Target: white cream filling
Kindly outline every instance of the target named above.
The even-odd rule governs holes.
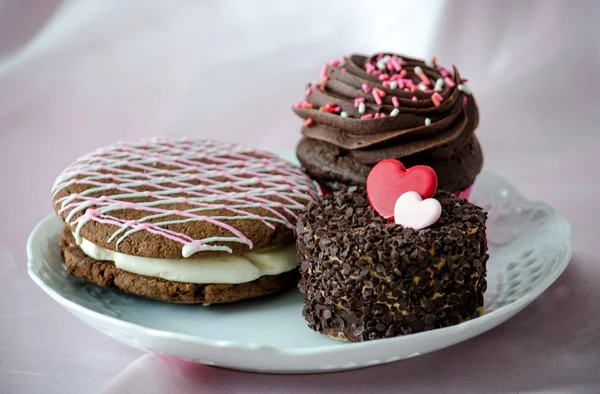
[[[136,274],[160,278],[171,281],[201,284],[212,284],[216,283],[231,284],[238,284],[252,281],[266,275],[276,275],[290,271],[297,267],[296,258],[296,250],[293,244],[265,251],[251,252],[243,256],[233,255],[200,259],[161,259],[131,256],[100,247],[80,237],[77,242],[81,249],[87,256],[97,260],[113,261],[117,268]]]

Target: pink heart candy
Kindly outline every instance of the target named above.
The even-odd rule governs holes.
[[[419,193],[412,190],[401,195],[397,200],[394,207],[394,219],[395,223],[400,225],[418,230],[425,228],[433,224],[440,218],[442,209],[439,201],[433,198],[428,198],[423,200]]]

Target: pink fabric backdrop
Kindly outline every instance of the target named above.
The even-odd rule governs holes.
[[[380,1],[368,7],[365,2],[197,1],[30,1],[4,0],[0,2],[0,174],[2,178],[0,244],[0,393],[104,392],[185,393],[274,392],[374,392],[374,384],[380,392],[502,393],[507,392],[600,393],[600,318],[598,314],[600,267],[597,249],[598,190],[600,78],[599,1]],[[486,153],[486,169],[506,176],[528,196],[553,204],[573,225],[574,258],[563,277],[525,311],[502,326],[471,341],[429,355],[376,368],[327,375],[283,376],[240,373],[141,354],[89,329],[45,296],[26,276],[25,239],[36,222],[51,211],[49,191],[56,174],[76,157],[111,141],[158,135],[218,138],[270,149],[293,149],[299,135],[300,122],[288,108],[301,98],[305,82],[317,79],[320,66],[329,59],[353,52],[372,52],[387,49],[425,58],[436,54],[441,64],[458,64],[480,103],[481,123],[478,132]]]

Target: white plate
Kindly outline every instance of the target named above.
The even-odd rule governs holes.
[[[566,268],[571,256],[569,224],[545,204],[526,200],[502,178],[485,172],[479,177],[471,198],[489,212],[488,231],[491,258],[488,263],[488,289],[485,295],[485,311],[482,317],[451,327],[396,338],[355,343],[339,342],[311,331],[301,316],[302,296],[296,289],[277,296],[229,305],[208,307],[173,305],[147,300],[82,283],[67,275],[58,248],[62,222],[53,216],[47,217],[36,226],[28,241],[28,274],[50,296],[85,323],[130,346],[187,360],[241,370],[287,373],[325,372],[365,367],[412,357],[444,348],[481,334],[514,316],[550,286]]]

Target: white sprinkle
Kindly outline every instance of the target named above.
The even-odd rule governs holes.
[[[365,110],[366,110],[366,106],[365,106],[364,102],[361,102],[359,105],[358,110],[360,114],[364,114]]]
[[[422,91],[424,91],[428,88],[423,84],[419,84],[419,89]]]
[[[339,62],[339,66],[340,68],[345,66],[345,60],[342,58]]]
[[[434,90],[438,92],[442,91],[444,84],[444,80],[442,78],[438,78],[436,81],[435,85]]]
[[[430,118],[426,118],[425,121],[425,126],[429,126],[431,124],[431,120]]]
[[[433,68],[434,66],[433,62],[429,59],[426,59],[424,62],[426,66]]]
[[[376,65],[379,70],[384,70],[386,69],[386,65],[391,59],[391,57],[387,55],[378,61]]]
[[[390,116],[393,117],[397,116],[399,113],[400,112],[398,108],[394,108],[390,113]]]
[[[466,94],[470,95],[471,94],[471,90],[465,85],[463,84],[459,84],[458,86],[458,90],[465,93]]]
[[[390,81],[390,89],[396,89],[398,85],[396,81],[392,81],[391,83]]]
[[[344,111],[340,113],[340,116],[344,118],[347,118],[348,116],[347,112]]]
[[[416,66],[415,68],[414,66],[414,73],[418,75],[419,74],[423,72],[422,68],[420,66]]]

